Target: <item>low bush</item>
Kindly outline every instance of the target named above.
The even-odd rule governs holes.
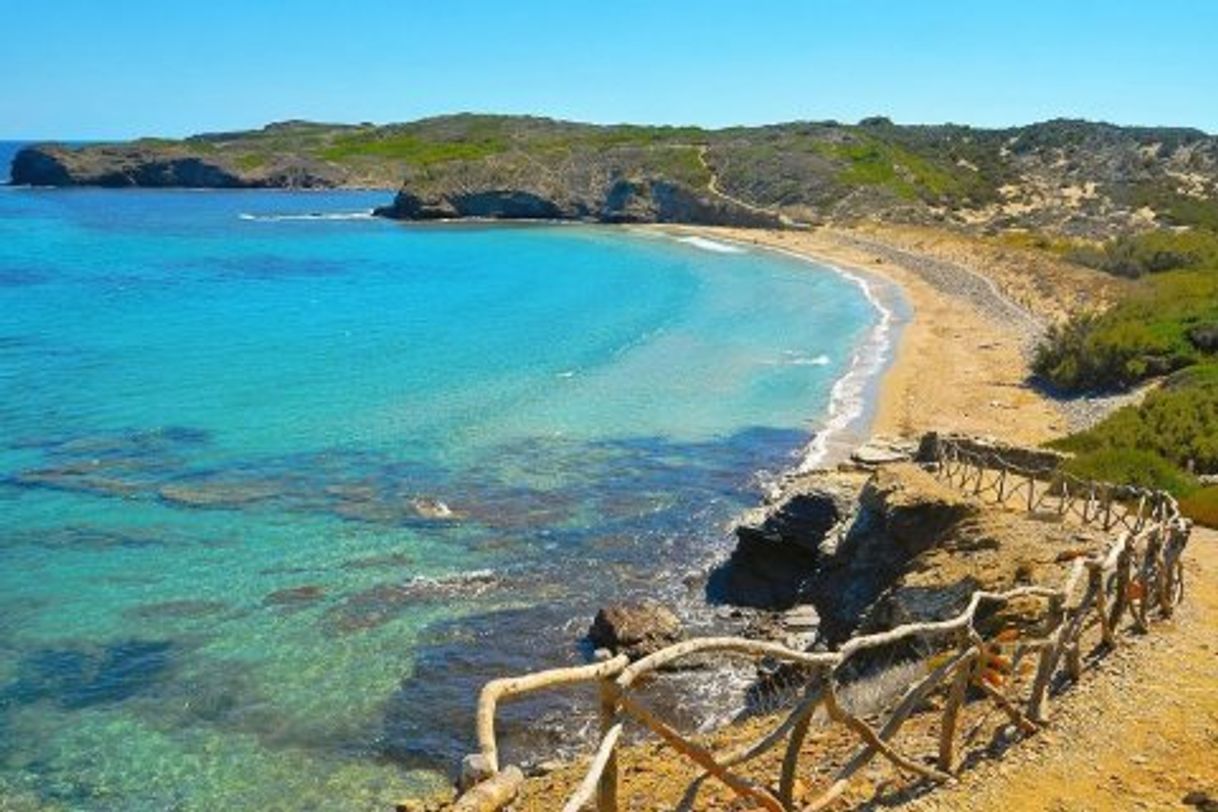
[[[1191,493],[1198,487],[1195,479],[1172,463],[1153,452],[1126,448],[1118,449],[1106,448],[1100,450],[1082,453],[1066,462],[1063,467],[1067,472],[1084,479],[1132,485],[1167,491],[1177,496]]]
[[[1181,509],[1184,514],[1199,524],[1218,529],[1218,486],[1200,489],[1181,500]]]
[[[1083,314],[1051,329],[1034,354],[1033,372],[1064,393],[1126,388],[1148,378],[1164,375],[1202,361],[1213,352],[1208,349],[1209,329],[1218,322],[1218,271],[1177,271],[1149,277],[1134,294],[1102,314]]]
[[[1179,373],[1161,390],[1151,393],[1140,405],[1122,408],[1093,428],[1054,442],[1055,447],[1085,455],[1092,455],[1101,452],[1134,451],[1149,453],[1179,469],[1208,473],[1218,472],[1218,366],[1208,365]]]
[[[1136,278],[1144,275],[1183,269],[1218,268],[1218,232],[1202,229],[1175,230],[1163,229],[1121,236],[1101,244],[1079,243],[1066,247],[1059,247],[1059,253],[1071,261],[1121,276]]]

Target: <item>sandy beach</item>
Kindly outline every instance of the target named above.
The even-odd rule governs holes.
[[[866,276],[880,277],[898,286],[912,312],[899,335],[893,359],[881,378],[870,431],[876,435],[912,438],[932,429],[1002,436],[1011,442],[1037,444],[1065,433],[1070,419],[1062,405],[1028,384],[1030,350],[1043,327],[1061,315],[1062,304],[1082,296],[1093,302],[1111,295],[1113,283],[1099,274],[1060,265],[1027,263],[1022,256],[942,236],[903,232],[820,229],[813,231],[766,230],[698,227],[668,230],[780,249]]]

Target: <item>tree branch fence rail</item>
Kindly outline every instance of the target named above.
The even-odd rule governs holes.
[[[619,778],[617,756],[626,722],[641,725],[749,803],[772,812],[796,810],[794,792],[809,728],[817,710],[858,738],[858,747],[804,810],[822,810],[839,798],[855,775],[878,755],[902,772],[933,784],[948,781],[959,769],[969,737],[961,728],[966,707],[980,703],[1000,711],[1019,734],[1032,734],[1047,724],[1052,690],[1082,677],[1085,636],[1097,653],[1119,645],[1122,623],[1144,633],[1154,617],[1169,617],[1183,596],[1183,554],[1192,528],[1168,493],[1082,480],[1052,468],[1037,469],[1008,461],[1000,451],[962,438],[932,437],[923,446],[923,461],[940,479],[979,498],[1033,513],[1053,513],[1116,533],[1103,551],[1075,557],[1061,586],[1023,586],[1002,592],[977,591],[960,614],[946,620],[906,624],[888,631],[851,638],[835,652],[802,652],[777,643],[734,637],[698,638],[674,644],[632,663],[623,655],[591,665],[557,669],[486,683],[480,695],[477,714],[478,753],[465,760],[473,788],[461,796],[455,808],[467,812],[497,812],[509,805],[524,778],[516,767],[501,770],[494,723],[498,703],[535,692],[591,683],[599,685],[600,740],[582,782],[561,808],[566,812],[618,812]],[[754,742],[726,752],[713,752],[665,721],[639,698],[635,689],[647,677],[686,658],[711,654],[801,666],[809,676],[800,698],[774,729]],[[862,654],[913,641],[939,653],[928,660],[927,674],[908,686],[875,727],[849,711],[840,698],[846,666]],[[920,754],[894,742],[906,721],[941,687],[947,694],[938,712],[936,752]],[[1007,628],[985,637],[985,618],[1012,601],[1036,602],[1036,622],[1019,629]],[[782,745],[785,749],[776,783],[764,785],[733,770]]]

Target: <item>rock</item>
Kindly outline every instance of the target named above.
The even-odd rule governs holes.
[[[1186,794],[1182,800],[1185,805],[1192,806],[1196,808],[1199,812],[1218,812],[1218,796],[1207,791],[1193,790]]]
[[[746,514],[736,528],[737,544],[729,560],[712,574],[708,588],[712,597],[739,606],[774,609],[785,609],[796,604],[806,593],[807,581],[823,557],[833,555],[855,509],[855,499],[863,480],[857,474],[826,473],[811,475],[786,484],[782,497],[773,503]]]
[[[862,490],[859,497],[860,507],[878,525],[873,529],[880,531],[893,547],[889,558],[907,560],[921,551],[934,546],[942,540],[948,528],[979,512],[979,507],[955,489],[941,482],[912,464],[899,464],[879,470]]]
[[[325,594],[324,586],[309,584],[277,590],[266,595],[262,602],[264,606],[289,607],[299,608],[322,599]]]
[[[652,653],[683,638],[684,632],[681,622],[672,611],[658,602],[645,601],[635,604],[617,604],[605,607],[599,610],[588,633],[588,638],[593,645],[611,650],[615,653],[625,653],[632,659],[637,659]]]
[[[795,607],[783,614],[781,621],[785,628],[792,631],[807,631],[817,628],[820,624],[820,617],[814,606],[809,604]]]
[[[422,518],[433,519],[452,519],[457,518],[457,514],[444,502],[437,499],[419,497],[412,500],[411,504],[416,513]]]
[[[461,759],[460,771],[458,781],[458,789],[460,793],[465,793],[478,784],[495,774],[488,759],[482,753],[468,754]]]
[[[858,464],[868,466],[876,466],[911,460],[917,450],[917,446],[908,442],[875,437],[852,452],[851,459]]]

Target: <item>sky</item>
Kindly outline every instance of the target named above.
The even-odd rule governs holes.
[[[283,119],[385,123],[461,111],[535,114],[590,122],[725,125],[887,116],[898,122],[1007,126],[1065,116],[1132,124],[1190,126],[1218,133],[1218,0],[853,0],[731,0],[650,0],[552,0],[444,0],[0,0],[0,138],[108,139],[250,128]]]

